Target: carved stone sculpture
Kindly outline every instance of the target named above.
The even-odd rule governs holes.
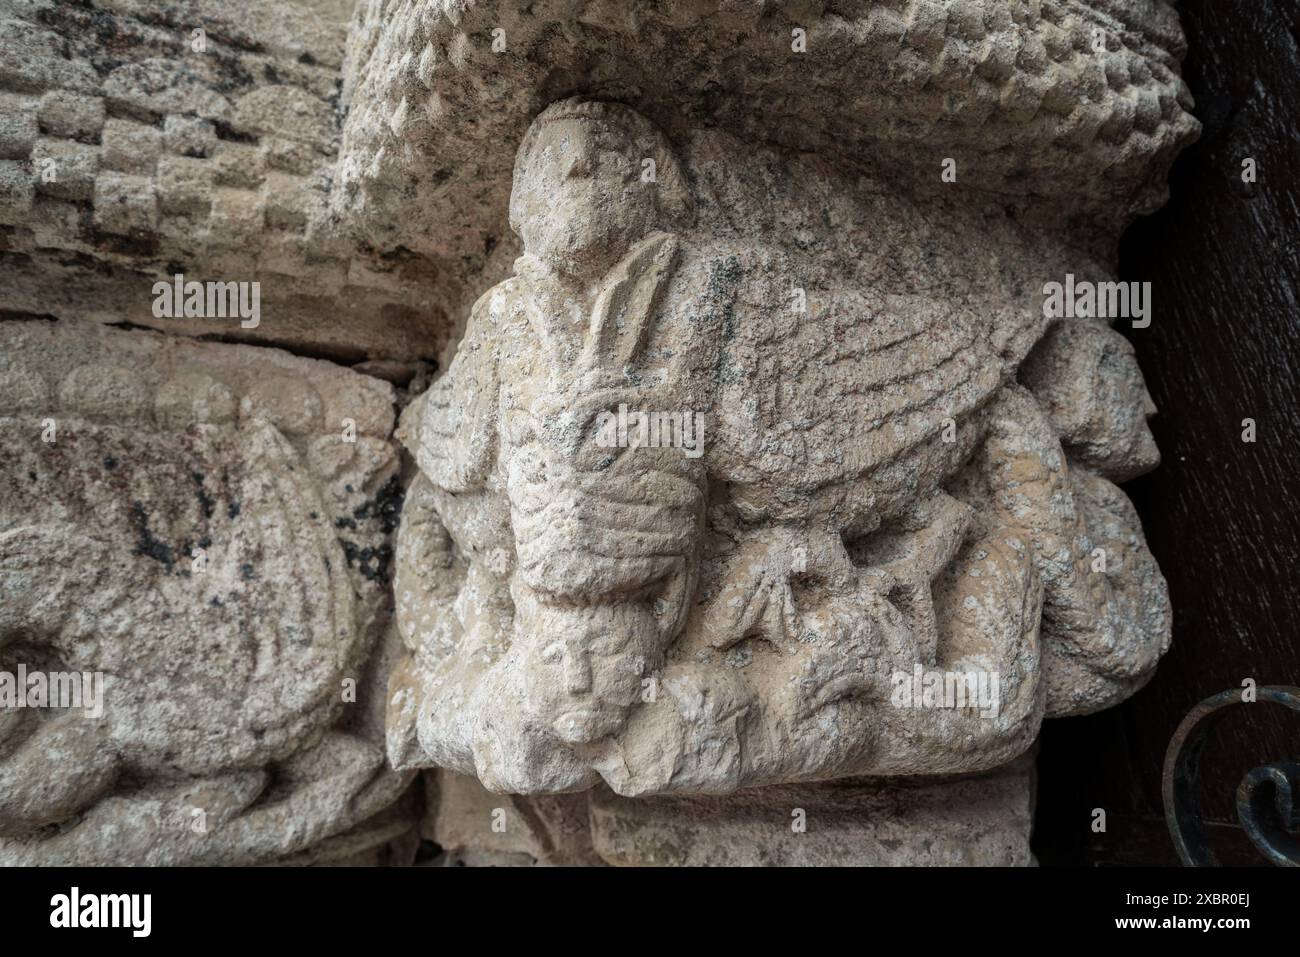
[[[549,106],[528,130],[516,164],[510,218],[525,247],[514,276],[480,298],[450,370],[406,413],[401,434],[421,468],[399,541],[398,623],[415,654],[394,698],[389,747],[405,758],[412,730],[427,761],[472,774],[502,792],[568,791],[603,781],[627,796],[675,790],[721,794],[739,787],[853,774],[974,771],[1002,764],[1029,745],[1043,716],[1102,708],[1143,681],[1168,641],[1167,598],[1130,506],[1101,472],[1129,475],[1155,463],[1144,414],[1149,401],[1117,334],[1101,325],[1044,339],[1032,358],[1039,398],[1016,377],[1046,322],[1007,305],[973,308],[833,280],[870,204],[843,180],[760,152],[752,161],[724,134],[702,134],[686,147],[685,171],[663,135],[627,106],[572,98]],[[791,186],[790,212],[819,193],[844,201],[840,234],[798,257],[717,194],[756,183],[764,166],[781,168]],[[891,699],[891,676],[916,667],[997,674],[996,714],[899,708]],[[1069,463],[1045,403],[1063,419],[1113,410],[1118,426],[1090,442],[1086,459]],[[1106,349],[1120,353],[1093,393],[1077,394],[1052,363],[1098,363]],[[1112,555],[1106,573],[1089,571],[1094,548]]]
[[[247,863],[327,850],[321,843],[338,835],[343,850],[361,851],[411,831],[409,818],[381,816],[409,785],[410,776],[387,768],[374,718],[357,705],[376,676],[368,660],[385,631],[390,531],[401,498],[392,443],[392,386],[322,364],[262,350],[199,344],[154,335],[24,321],[1,326],[3,423],[0,475],[0,670],[102,673],[102,709],[0,710],[0,861],[7,863]],[[355,424],[355,442],[327,425],[347,418]]]
[[[0,390],[0,672],[18,664],[105,674],[104,714],[0,711],[0,862],[410,862],[416,823],[455,863],[1029,863],[1033,747],[1043,719],[1110,707],[1144,685],[1170,641],[1168,596],[1121,483],[1159,463],[1146,419],[1154,410],[1119,322],[1151,315],[1050,309],[1050,283],[1110,288],[1119,232],[1162,201],[1167,166],[1198,130],[1178,68],[1184,41],[1165,0],[858,0],[788,6],[719,0],[520,4],[475,0],[298,0],[244,22],[245,3],[67,6],[37,0],[0,19],[0,37],[18,53],[0,69],[0,316]],[[248,325],[201,309],[150,310],[150,287],[188,279],[260,283],[261,317]]]

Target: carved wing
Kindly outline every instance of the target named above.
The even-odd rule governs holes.
[[[463,342],[446,373],[405,411],[398,434],[399,440],[414,452],[420,469],[437,486],[454,494],[481,487],[492,470],[498,444],[497,407],[499,373],[486,332],[490,322],[491,292],[475,304]]]
[[[937,442],[950,421],[957,422],[987,401],[1007,375],[1008,364],[994,345],[997,317],[919,296],[872,298],[842,287],[808,292],[806,310],[793,306],[788,293],[799,285],[797,274],[739,259],[740,269],[730,269],[735,298],[729,325],[734,332],[724,341],[710,467],[737,485],[805,491],[884,473],[918,447]]]
[[[581,365],[584,370],[601,366],[618,371],[630,364],[644,346],[650,325],[668,280],[672,275],[678,251],[677,239],[665,233],[654,233],[644,239],[616,266],[596,300]]]

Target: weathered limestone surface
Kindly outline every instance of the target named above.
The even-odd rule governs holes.
[[[487,0],[302,0],[286,3],[0,0],[0,204],[0,414],[0,667],[104,672],[105,711],[0,710],[0,862],[410,863],[417,834],[442,846],[441,864],[1031,864],[1032,748],[1043,719],[1108,708],[1145,684],[1169,642],[1169,601],[1121,483],[1156,466],[1150,402],[1131,349],[1106,318],[1047,318],[1045,282],[1109,282],[1122,227],[1163,200],[1166,168],[1198,129],[1178,69],[1184,41],[1166,0],[890,0],[770,5],[726,0],[499,2]],[[155,281],[260,282],[262,321],[153,312]],[[911,699],[913,673],[988,678],[993,696],[965,707]]]
[[[718,128],[744,140],[812,154],[855,172],[877,171],[892,189],[909,182],[932,189],[940,157],[960,157],[962,182],[1009,203],[1028,196],[1046,201],[1057,214],[1090,209],[1116,228],[1131,212],[1148,211],[1163,202],[1167,166],[1198,129],[1177,65],[1186,48],[1175,10],[1167,0],[867,0],[768,4],[737,0],[674,0],[655,3],[579,0],[526,4],[470,0],[361,0],[357,8],[347,48],[343,100],[347,107],[332,202],[378,248],[407,248],[445,262],[446,276],[466,276],[464,307],[507,272],[519,248],[505,216],[515,147],[536,115],[556,99],[583,95],[627,103],[674,138],[693,130]],[[805,53],[792,50],[792,29],[805,31]]]
[[[476,779],[445,770],[428,775],[426,781],[431,790],[431,812],[423,830],[444,852],[435,863],[442,866],[604,866],[605,861],[593,848],[588,794],[570,794],[527,796],[494,794],[485,790]]]
[[[1033,863],[1028,842],[1033,809],[1032,764],[1024,758],[994,773],[976,777],[937,781],[930,779],[847,779],[821,784],[785,785],[740,791],[725,798],[697,796],[626,799],[598,789],[592,798],[591,825],[595,847],[603,860],[620,866],[1026,866]]]
[[[400,504],[391,386],[330,365],[277,352],[56,322],[0,323],[0,668],[103,673],[102,717],[80,710],[0,709],[0,863],[249,863],[295,854],[355,828],[344,849],[379,844],[411,830],[411,817],[378,817],[404,792],[411,776],[388,768],[382,750],[383,641],[388,619],[389,538]],[[343,417],[357,425],[354,443],[343,437]]]
[[[56,0],[2,0],[0,9],[0,267],[5,274],[3,310],[164,327],[169,331],[283,345],[354,362],[374,357],[411,363],[436,356],[446,340],[447,323],[433,293],[437,272],[427,259],[400,248],[366,249],[348,240],[328,208],[339,138],[341,69],[350,7],[348,0],[289,0],[272,4],[218,0],[101,0],[89,4]],[[156,318],[151,311],[150,286],[179,272],[194,280],[261,281],[265,295],[263,313],[275,319],[252,330],[212,317]],[[202,50],[195,50],[197,29],[203,29]]]
[[[509,217],[525,248],[512,276],[476,302],[458,354],[445,376],[405,413],[401,435],[420,465],[399,543],[398,620],[414,656],[396,680],[389,746],[399,766],[429,762],[474,774],[497,791],[567,791],[603,780],[619,793],[724,792],[743,786],[844,775],[974,771],[1002,764],[1028,747],[1043,716],[1104,708],[1142,684],[1168,640],[1167,599],[1131,508],[1107,477],[1130,478],[1158,461],[1145,422],[1150,403],[1123,339],[1101,322],[1051,332],[1041,309],[1041,276],[1061,275],[1089,257],[1076,237],[1025,209],[936,189],[909,191],[711,130],[686,133],[678,144],[630,107],[574,97],[548,106],[525,135],[514,169]],[[889,697],[891,676],[914,667],[998,674],[1003,698],[998,715],[897,708]],[[701,417],[700,448],[609,448],[600,430],[621,409]],[[1103,572],[1090,568],[1097,548],[1111,556]]]

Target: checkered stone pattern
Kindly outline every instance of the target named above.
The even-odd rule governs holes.
[[[261,280],[267,298],[284,300],[267,335],[357,360],[433,353],[440,311],[430,305],[429,283],[412,279],[407,262],[379,261],[352,241],[326,211],[339,138],[339,78],[347,29],[347,4],[299,0],[260,12],[201,0],[144,5],[114,0],[75,5],[38,0],[0,14],[0,199],[0,265],[10,276],[0,288],[0,311],[40,314],[77,313],[104,321],[151,324],[149,288],[181,271],[200,279]],[[321,332],[319,316],[325,308],[357,314],[348,332]],[[198,322],[170,329],[191,335],[227,331]]]

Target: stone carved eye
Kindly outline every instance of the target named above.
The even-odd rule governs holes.
[[[574,149],[564,173],[564,179],[577,179],[590,177],[593,172],[592,158],[588,151],[581,149]]]
[[[557,642],[553,642],[544,648],[541,654],[542,660],[553,663],[562,660],[564,651],[561,643]]]

